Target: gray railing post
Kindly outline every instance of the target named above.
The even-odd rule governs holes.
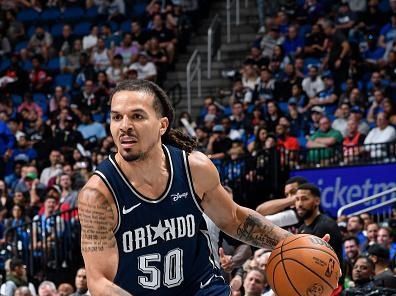
[[[197,75],[197,91],[198,97],[201,97],[201,57],[198,50],[195,50],[191,56],[187,64],[186,69],[186,77],[187,81],[186,85],[187,89],[187,108],[189,113],[191,114],[192,105],[191,100],[192,100],[191,95],[191,89],[192,83],[196,75]],[[193,65],[194,61],[195,63],[193,68]]]
[[[211,77],[212,63],[212,59],[215,53],[217,52],[218,61],[220,58],[221,36],[221,26],[218,13],[216,14],[213,19],[208,29],[207,38],[208,38],[207,45],[207,78],[210,79]]]

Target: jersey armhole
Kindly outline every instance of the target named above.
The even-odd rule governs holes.
[[[93,173],[93,174],[98,176],[104,183],[110,192],[113,200],[116,206],[118,219],[117,223],[113,229],[113,234],[116,234],[120,226],[121,222],[121,218],[119,205],[114,191],[112,187],[106,177],[103,173],[97,170]]]
[[[203,213],[204,213],[204,209],[201,206],[201,200],[196,192],[194,188],[192,176],[190,167],[188,159],[188,155],[184,150],[183,153],[183,158],[186,172],[187,180],[188,178],[188,183],[190,190],[192,196],[199,210]]]

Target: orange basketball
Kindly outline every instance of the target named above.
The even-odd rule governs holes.
[[[337,286],[340,275],[340,264],[336,254],[329,244],[318,237],[307,234],[301,234],[288,237],[279,243],[272,252],[268,260],[266,271],[267,279],[270,286],[277,296],[325,296],[330,295]]]

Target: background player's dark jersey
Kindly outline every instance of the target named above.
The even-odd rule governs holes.
[[[194,191],[186,153],[174,147],[163,145],[163,149],[168,161],[170,171],[168,183],[165,192],[155,200],[150,200],[138,192],[127,179],[117,164],[113,154],[101,163],[95,173],[100,176],[112,193],[117,206],[119,223],[114,231],[119,254],[119,261],[114,283],[135,295],[191,295],[217,278],[219,271],[214,264],[206,224],[197,198]]]

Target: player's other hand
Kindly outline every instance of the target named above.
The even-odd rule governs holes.
[[[330,235],[329,234],[325,234],[325,236],[321,239],[327,242],[331,241],[330,240]]]

